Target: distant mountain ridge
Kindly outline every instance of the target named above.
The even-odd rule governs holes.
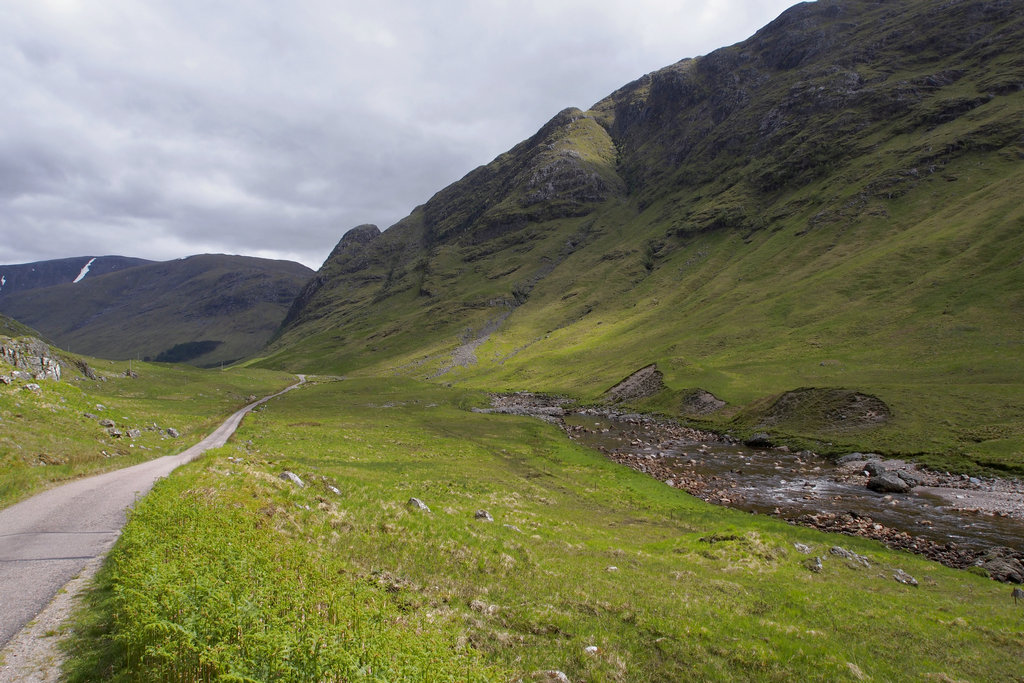
[[[774,398],[801,387],[853,387],[884,398],[895,415],[878,447],[990,450],[1002,456],[1024,446],[1024,398],[999,401],[981,385],[1020,386],[1024,359],[1019,341],[1024,301],[1024,232],[1024,57],[1024,2],[821,0],[798,4],[744,42],[668,66],[622,87],[587,110],[565,109],[524,142],[450,185],[388,230],[364,229],[346,235],[296,300],[275,339],[266,365],[291,369],[440,376],[480,386],[552,390],[593,398],[638,368],[656,364],[669,388],[654,401],[661,410],[679,412],[681,396],[701,388],[728,402],[724,413],[755,427]],[[774,418],[778,430],[828,421]],[[964,413],[956,404],[967,399],[975,408]],[[941,413],[965,416],[942,424]],[[979,419],[994,426],[984,431],[973,426]],[[971,397],[954,397],[954,384]]]
[[[107,255],[108,256],[84,256],[10,265],[0,265],[0,298],[17,292],[73,282],[80,277],[97,276],[141,265],[153,263],[153,261],[137,258]]]
[[[234,361],[257,353],[278,326],[298,291],[314,272],[299,263],[250,257],[206,254],[165,262],[113,257],[63,259],[13,267],[0,266],[0,273],[13,272],[9,282],[19,284],[20,289],[0,294],[0,312],[34,328],[60,346],[76,352],[104,358],[143,358],[208,365]],[[90,262],[85,276],[75,282]]]

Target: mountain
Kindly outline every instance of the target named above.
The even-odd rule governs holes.
[[[144,259],[110,255],[97,257],[86,256],[12,265],[0,265],[0,302],[5,297],[16,292],[74,282],[89,276],[93,277],[140,265],[154,263]]]
[[[387,231],[364,225],[345,234],[315,277],[303,288],[272,343],[267,366],[346,373],[399,373],[489,388],[556,391],[593,401],[635,370],[654,365],[655,389],[632,399],[648,409],[703,419],[724,429],[804,437],[825,451],[853,446],[929,456],[938,464],[965,458],[995,468],[1024,468],[1024,204],[1024,2],[822,0],[796,5],[746,41],[645,75],[585,110],[567,108],[524,142],[441,191]]]
[[[208,365],[233,361],[257,353],[280,324],[291,302],[314,272],[299,263],[240,256],[201,255],[165,262],[142,262],[137,266],[109,269],[108,260],[123,266],[136,260],[107,256],[95,260],[84,278],[74,281],[90,258],[69,259],[20,266],[18,271],[0,270],[15,273],[21,282],[32,281],[25,273],[49,273],[62,284],[16,290],[0,295],[0,312],[36,329],[60,346],[76,352],[106,358],[135,358]],[[71,278],[66,277],[73,264],[79,268]]]

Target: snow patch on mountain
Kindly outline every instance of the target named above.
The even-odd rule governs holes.
[[[81,281],[87,274],[91,266],[97,258],[93,257],[86,263],[77,277],[73,281],[73,283],[77,283]]]

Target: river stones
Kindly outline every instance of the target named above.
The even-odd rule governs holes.
[[[866,485],[870,490],[883,493],[906,493],[911,489],[911,485],[897,474],[893,472],[881,471],[880,473],[870,477]]]

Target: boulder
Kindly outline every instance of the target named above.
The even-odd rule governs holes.
[[[484,521],[489,522],[493,522],[494,520],[491,514],[486,510],[481,510],[476,511],[474,515],[475,519]]]
[[[918,581],[901,569],[897,569],[893,575],[893,579],[902,584],[918,587]]]
[[[867,483],[867,488],[873,491],[884,493],[906,493],[911,489],[911,485],[895,473],[883,471],[879,474],[870,477]]]
[[[282,472],[279,476],[282,480],[289,481],[293,483],[301,488],[306,486],[299,476],[287,470]]]
[[[769,448],[773,445],[770,436],[766,433],[758,433],[753,435],[744,441],[744,445],[745,445],[751,448]]]
[[[181,434],[174,428],[172,427],[165,430],[166,435],[172,438],[178,438]]]
[[[889,472],[879,460],[871,460],[864,464],[863,470],[868,473],[869,476],[876,476]]]
[[[830,554],[850,560],[852,564],[865,567],[869,567],[870,563],[867,557],[853,552],[839,546],[835,546],[830,549]]]
[[[411,497],[408,502],[407,505],[416,509],[421,510],[425,512],[430,512],[430,508],[421,500],[415,497]]]
[[[141,435],[141,430],[133,428],[127,430],[127,436],[132,439],[139,438]]]

